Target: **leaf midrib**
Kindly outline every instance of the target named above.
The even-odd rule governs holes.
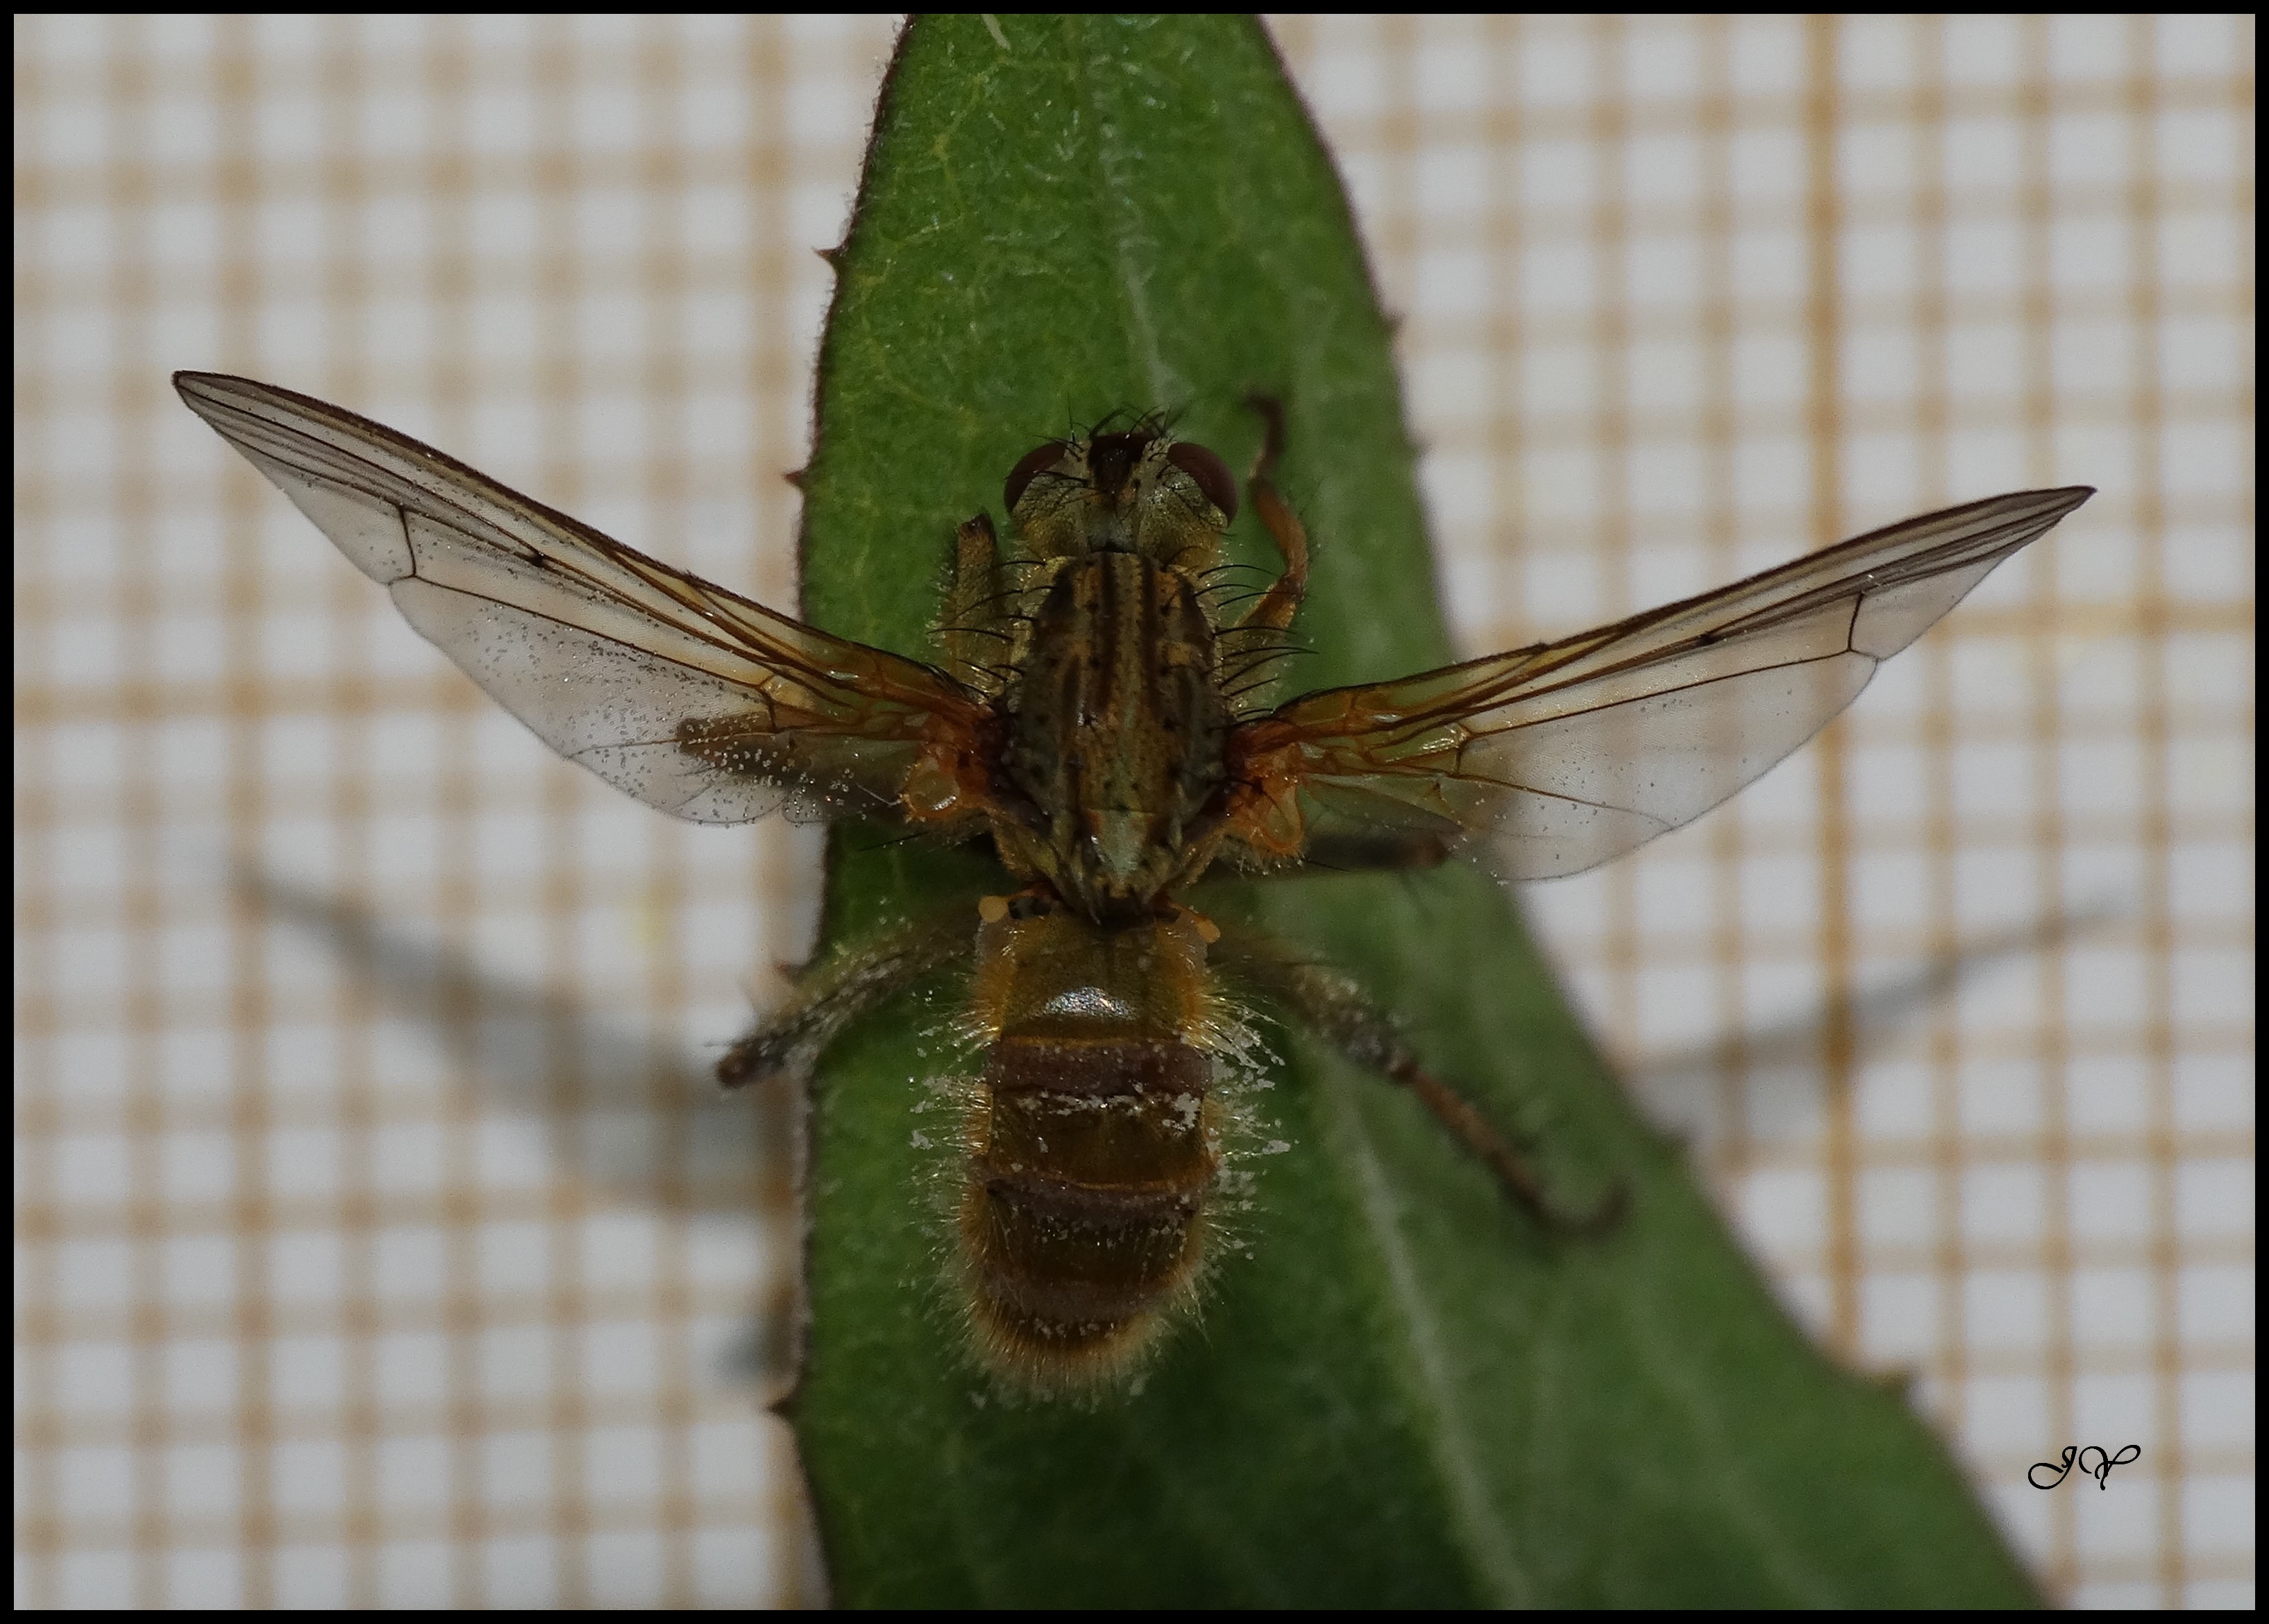
[[[1321,1096],[1339,1151],[1332,1160],[1343,1169],[1378,1258],[1385,1283],[1401,1310],[1398,1325],[1409,1357],[1404,1368],[1417,1374],[1417,1396],[1431,1406],[1433,1425],[1425,1428],[1427,1452],[1437,1463],[1443,1489],[1457,1517],[1460,1536],[1479,1571],[1487,1576],[1497,1606],[1525,1607],[1534,1605],[1534,1576],[1491,1532],[1508,1527],[1512,1520],[1497,1508],[1482,1465],[1470,1446],[1475,1430],[1464,1423],[1462,1394],[1444,1355],[1439,1325],[1401,1229],[1395,1199],[1370,1135],[1349,1101],[1347,1082],[1327,1077],[1311,1064],[1306,1083]]]

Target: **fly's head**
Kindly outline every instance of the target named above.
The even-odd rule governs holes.
[[[1007,478],[1003,498],[1020,539],[1036,557],[1070,557],[1099,551],[1135,552],[1189,574],[1218,564],[1222,535],[1238,512],[1237,482],[1222,458],[1201,445],[1173,439],[1154,420],[1145,419],[1127,431],[1098,431],[1038,447],[1019,461]]]

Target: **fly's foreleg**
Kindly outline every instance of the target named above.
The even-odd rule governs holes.
[[[1223,692],[1242,712],[1260,709],[1273,687],[1283,660],[1292,650],[1290,629],[1307,590],[1308,551],[1304,529],[1275,488],[1273,477],[1284,438],[1283,414],[1278,401],[1256,395],[1246,402],[1264,418],[1264,444],[1247,483],[1249,503],[1284,563],[1284,570],[1238,620],[1219,631]]]
[[[1250,985],[1335,1046],[1347,1058],[1407,1089],[1494,1174],[1508,1194],[1548,1228],[1574,1236],[1598,1234],[1612,1227],[1621,1216],[1626,1194],[1619,1185],[1586,1211],[1571,1212],[1551,1197],[1517,1146],[1470,1101],[1425,1069],[1394,1026],[1352,978],[1336,969],[1301,960],[1287,946],[1256,933],[1227,930],[1215,950],[1225,971]]]
[[[1262,417],[1261,453],[1245,487],[1262,526],[1284,561],[1284,572],[1237,624],[1237,631],[1285,631],[1307,593],[1307,533],[1275,489],[1275,464],[1284,452],[1284,405],[1263,395],[1254,395],[1245,402]]]
[[[981,512],[957,528],[952,570],[938,627],[938,640],[955,674],[989,698],[1000,693],[1014,656],[997,536],[988,514]]]
[[[1276,491],[1272,481],[1285,437],[1282,405],[1273,398],[1255,395],[1246,402],[1264,420],[1264,445],[1248,481],[1249,503],[1285,563],[1285,570],[1231,631],[1288,631],[1306,591],[1309,553],[1304,528]]]
[[[734,1045],[719,1063],[716,1074],[725,1089],[737,1089],[777,1074],[800,1075],[808,1073],[828,1045],[849,1022],[876,1008],[918,980],[971,953],[974,929],[968,908],[961,906],[899,926],[848,953],[839,954],[808,971],[796,984],[788,1000],[754,1031]]]

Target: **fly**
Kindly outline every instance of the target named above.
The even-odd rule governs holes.
[[[1410,864],[1484,843],[1507,878],[1572,875],[1702,816],[1790,754],[1855,698],[1878,664],[1913,641],[1995,568],[2094,494],[2086,486],[2011,493],[1902,521],[1712,592],[1574,637],[1378,683],[1320,690],[1272,705],[1270,689],[1308,583],[1305,532],[1272,484],[1282,416],[1266,401],[1267,446],[1242,491],[1282,562],[1272,584],[1232,615],[1215,588],[1240,485],[1221,457],[1151,419],[1039,445],[1006,478],[1007,543],[984,513],[960,525],[935,665],[835,637],[641,555],[416,441],[309,396],[233,377],[183,372],[174,380],[185,401],[391,595],[409,623],[558,752],[661,812],[727,824],[769,815],[881,819],[947,844],[990,843],[1009,882],[824,965],[719,1066],[726,1087],[809,1067],[838,1030],[926,975],[972,962],[965,1028],[986,1055],[965,1109],[957,1265],[973,1349],[1003,1378],[1040,1392],[1088,1391],[1125,1378],[1194,1296],[1223,1159],[1216,1071],[1242,1033],[1222,971],[1422,1102],[1524,1207],[1563,1230],[1607,1222],[1615,1200],[1571,1213],[1552,1200],[1511,1140],[1450,1083],[1430,1074],[1356,982],[1267,937],[1206,918],[1177,896],[1209,871]]]

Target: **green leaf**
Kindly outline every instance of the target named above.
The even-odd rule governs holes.
[[[2034,1593],[1935,1440],[1890,1392],[1829,1366],[1785,1319],[1668,1148],[1637,1120],[1556,993],[1505,895],[1461,866],[1422,875],[1286,879],[1208,888],[1205,909],[1260,920],[1360,974],[1404,1022],[1428,1063],[1534,1140],[1548,1178],[1571,1193],[1628,1185],[1630,1214],[1606,1240],[1577,1244],[1543,1235],[1411,1098],[1298,1038],[1257,1111],[1287,1153],[1258,1159],[1255,1204],[1210,1275],[1201,1318],[1178,1332],[1137,1390],[1087,1406],[1016,1399],[972,1369],[962,1349],[944,1215],[955,1188],[950,1112],[924,1081],[967,1061],[938,1037],[957,996],[949,978],[839,1041],[814,1083],[806,1372],[792,1405],[838,1600],[860,1605],[2027,1605]],[[831,630],[924,655],[951,534],[1031,445],[1114,410],[1180,409],[1183,432],[1239,463],[1258,447],[1248,390],[1280,394],[1290,416],[1284,484],[1317,543],[1300,688],[1396,675],[1446,659],[1388,336],[1339,183],[1259,24],[1243,18],[926,18],[905,35],[887,83],[824,346],[804,539],[806,613]],[[824,946],[840,952],[887,922],[1003,885],[987,861],[846,830],[834,841]]]

